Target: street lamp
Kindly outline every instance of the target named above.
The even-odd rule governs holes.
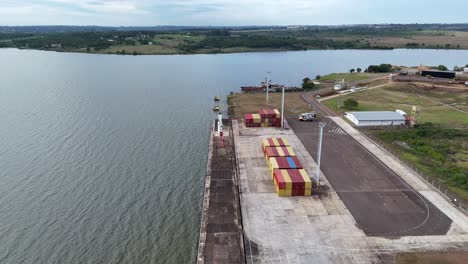
[[[325,122],[321,122],[317,125],[319,125],[319,142],[317,156],[317,174],[316,178],[317,184],[317,189],[319,188],[320,184],[320,171],[321,157],[322,147],[323,133],[323,129],[326,125],[326,123]]]

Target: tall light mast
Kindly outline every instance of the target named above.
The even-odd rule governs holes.
[[[265,85],[266,83],[266,104],[269,104],[269,76],[270,72],[267,72],[266,80]]]
[[[319,125],[319,132],[320,130],[319,136],[319,140],[317,156],[317,174],[316,178],[317,184],[317,189],[319,188],[320,184],[320,171],[321,157],[322,147],[323,133],[323,129],[326,125],[326,123],[324,122],[320,122]]]
[[[282,86],[282,97],[281,112],[281,128],[284,128],[284,108],[285,92],[285,88],[286,87]]]

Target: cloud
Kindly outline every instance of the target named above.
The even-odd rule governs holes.
[[[13,25],[41,24],[110,25],[114,26],[125,25],[159,25],[163,24],[182,25],[288,25],[384,23],[445,22],[467,22],[464,10],[468,9],[468,2],[464,0],[446,0],[443,6],[435,7],[424,0],[414,0],[410,2],[403,0],[396,0],[389,2],[370,0],[259,0],[16,0],[0,0],[0,24]]]

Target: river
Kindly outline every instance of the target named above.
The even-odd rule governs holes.
[[[0,50],[0,263],[189,263],[195,260],[207,153],[208,134],[213,96],[238,91],[241,85],[257,85],[269,70],[273,82],[298,85],[304,77],[343,71],[358,67],[365,68],[370,64],[390,63],[398,65],[444,65],[450,67],[468,64],[468,51],[456,50],[355,50],[276,52],[205,55],[135,56],[101,55],[7,49]]]

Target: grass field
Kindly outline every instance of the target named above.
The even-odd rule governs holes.
[[[358,101],[359,105],[358,107],[351,109],[344,108],[338,109],[338,103],[340,98],[336,97],[322,102],[330,109],[338,112],[355,111],[377,111],[384,110],[393,111],[400,109],[411,114],[411,109],[414,104],[419,108],[419,114],[418,121],[421,123],[429,122],[440,125],[444,127],[459,128],[468,128],[468,114],[456,110],[444,104],[453,104],[453,107],[465,111],[467,107],[466,103],[468,99],[468,92],[454,92],[426,90],[410,84],[394,84],[388,87],[373,89],[341,96],[342,103],[348,98],[352,98]]]
[[[344,79],[345,81],[350,82],[366,80],[379,77],[385,76],[386,74],[363,73],[362,73],[334,73],[322,76],[321,76],[320,80],[321,82],[334,81],[340,81]]]
[[[415,253],[403,253],[397,254],[395,260],[395,264],[466,264],[468,257],[468,252],[419,252]]]
[[[335,34],[328,36],[323,36],[330,39],[344,41],[358,41],[362,43],[368,43],[375,46],[383,46],[397,48],[404,48],[408,47],[417,48],[455,48],[468,49],[468,32],[456,31],[425,30],[423,31],[413,31],[405,32],[405,34],[399,34],[394,36],[390,35],[381,36],[375,35],[368,35],[364,34],[359,36],[355,35],[339,35]]]
[[[398,152],[402,160],[410,162],[426,175],[431,176],[436,179],[440,179],[443,183],[447,187],[465,201],[468,201],[468,130],[465,129],[461,130],[442,129],[431,127],[422,127],[408,130],[369,130],[389,148],[394,152]]]
[[[137,45],[133,46],[129,45],[123,45],[119,46],[112,46],[106,49],[100,50],[99,49],[98,53],[110,53],[114,54],[118,52],[120,53],[121,51],[125,50],[125,53],[130,55],[134,53],[132,52],[136,52],[139,54],[174,54],[178,53],[178,51],[170,48],[159,45]]]
[[[229,99],[230,111],[231,117],[236,118],[240,118],[244,116],[244,114],[251,113],[256,113],[259,109],[264,108],[274,108],[281,109],[281,93],[269,93],[269,105],[266,104],[266,98],[264,93],[259,94],[257,93],[238,93],[233,95]],[[285,115],[289,115],[298,114],[306,112],[310,112],[312,109],[308,105],[301,97],[301,93],[285,93]]]

